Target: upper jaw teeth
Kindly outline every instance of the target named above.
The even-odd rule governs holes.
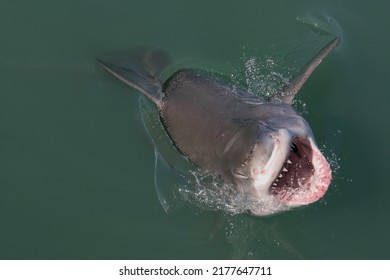
[[[283,178],[284,173],[288,172],[288,169],[285,167],[284,166],[276,179],[275,179],[272,185],[277,186],[277,182],[279,182],[279,179],[282,178]],[[289,164],[293,163],[288,159],[287,162]]]

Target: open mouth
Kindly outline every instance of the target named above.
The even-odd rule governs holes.
[[[294,204],[305,205],[316,201],[322,197],[325,194],[332,179],[331,170],[329,165],[325,158],[316,146],[310,139],[295,137],[292,142],[290,152],[285,161],[278,176],[271,185],[270,189],[270,193],[279,199]]]

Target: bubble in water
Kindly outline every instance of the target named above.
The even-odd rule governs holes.
[[[298,98],[295,98],[293,101],[292,105],[297,112],[303,116],[308,115],[309,112],[307,108],[307,104],[303,101]]]
[[[337,175],[341,167],[340,162],[341,162],[341,158],[331,149],[330,149],[327,151],[331,154],[327,157],[327,160],[329,163],[331,167],[333,174],[335,174]],[[324,150],[326,148],[325,144],[324,146]]]
[[[333,180],[330,188],[334,190],[330,192],[330,195],[337,193],[339,189],[338,182],[347,182],[351,183],[354,181],[350,178],[347,178],[340,176],[340,172],[342,164],[342,158],[331,148],[324,144],[320,150],[325,151],[325,156],[332,170],[332,174]],[[341,134],[341,130],[337,130],[337,132],[332,134],[334,136]],[[326,203],[323,199],[321,203]]]

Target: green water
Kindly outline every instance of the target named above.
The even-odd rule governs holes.
[[[0,6],[0,259],[7,259],[255,259],[390,259],[390,192],[388,176],[389,103],[390,99],[388,69],[390,57],[388,1],[325,0],[225,1],[42,1],[17,1],[3,0]],[[315,73],[300,93],[300,100],[305,103],[305,118],[309,121],[319,144],[333,161],[336,172],[330,189],[323,200],[309,207],[268,218],[257,218],[244,215],[220,218],[213,213],[188,204],[166,215],[155,193],[153,174],[154,164],[153,148],[142,128],[137,94],[107,75],[95,62],[95,56],[141,45],[161,46],[175,55],[178,66],[199,65],[228,74],[238,69],[245,71],[245,58],[255,56],[260,58],[271,57],[278,62],[275,71],[297,70],[330,38],[301,22],[297,18],[310,23],[320,22],[320,26],[342,36],[342,44]]]

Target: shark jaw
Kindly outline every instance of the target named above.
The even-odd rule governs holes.
[[[257,190],[251,193],[251,201],[259,201],[259,208],[254,207],[249,211],[254,215],[260,216],[272,214],[292,208],[307,205],[316,201],[324,196],[329,186],[332,179],[332,172],[329,164],[311,137],[306,137],[296,136],[291,138],[280,132],[280,136],[275,142],[274,150],[267,165],[268,169],[262,169],[263,173],[258,172],[257,176],[253,176],[253,187]]]
[[[281,201],[290,206],[298,206],[310,204],[318,200],[323,197],[327,190],[332,178],[331,170],[329,164],[311,138],[302,138],[296,137],[291,144],[290,152],[285,161],[278,175],[270,186],[269,193],[277,198]]]

